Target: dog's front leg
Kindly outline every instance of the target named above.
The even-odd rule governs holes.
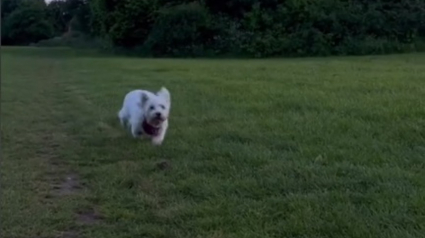
[[[131,133],[134,138],[138,138],[141,137],[141,130],[140,123],[137,121],[132,121],[130,124],[131,129]]]
[[[168,127],[168,121],[165,121],[163,124],[161,129],[159,135],[152,137],[152,141],[153,145],[157,146],[161,145],[165,137],[166,132]]]
[[[139,130],[138,126],[132,126],[131,129],[132,136],[135,138],[137,138],[141,136],[140,129]]]

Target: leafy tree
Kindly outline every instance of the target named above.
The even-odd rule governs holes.
[[[115,46],[126,47],[134,47],[142,44],[146,40],[154,21],[157,9],[156,1],[152,0],[139,0],[135,1],[131,0],[94,0],[91,2],[91,6],[93,17],[93,21],[92,30],[102,37],[110,40]]]
[[[86,33],[90,33],[90,11],[89,6],[87,1],[81,0],[54,0],[48,4],[47,9],[47,14],[53,23],[57,35],[60,35],[71,30]]]
[[[55,29],[56,34],[58,35],[63,33],[67,31],[68,25],[70,21],[72,18],[72,14],[67,7],[68,6],[67,1],[57,0],[50,2],[47,6],[47,14],[49,18],[52,22]]]
[[[2,43],[5,44],[24,45],[28,44],[52,37],[53,35],[53,27],[46,17],[46,11],[45,13],[46,3],[42,0],[24,0],[17,5],[15,9],[2,20]]]
[[[22,3],[22,0],[2,0],[1,3],[1,18],[2,20],[15,10],[19,7],[18,6]]]
[[[151,53],[158,55],[199,55],[205,53],[204,49],[211,41],[213,37],[212,29],[210,29],[210,22],[211,20],[207,10],[200,4],[195,2],[186,4],[182,4],[170,7],[164,8],[159,12],[149,37],[146,42],[146,46],[150,49]]]

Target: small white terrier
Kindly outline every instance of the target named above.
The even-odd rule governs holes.
[[[122,108],[121,109],[118,114],[119,119],[122,126],[127,129],[129,127],[134,138],[143,137],[150,138],[154,145],[161,145],[164,139],[168,126],[168,118],[171,104],[169,91],[163,86],[156,94],[145,90],[134,90],[130,92],[125,96]]]

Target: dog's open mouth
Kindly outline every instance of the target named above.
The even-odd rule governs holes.
[[[145,119],[142,124],[142,125],[144,132],[148,134],[149,135],[155,136],[159,134],[160,127],[159,126],[155,126],[150,123],[147,123],[147,122]]]
[[[155,118],[150,120],[149,123],[150,124],[153,126],[160,126],[165,120],[165,118],[161,117],[157,117]]]
[[[159,124],[165,121],[167,119],[161,116],[157,116],[159,117],[155,117],[153,120],[154,123],[158,123]]]

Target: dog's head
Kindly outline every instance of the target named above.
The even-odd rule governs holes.
[[[144,114],[148,124],[150,124],[153,126],[160,126],[164,121],[168,119],[171,104],[170,99],[170,94],[168,90],[163,86],[156,94],[150,93],[142,93],[141,106],[144,112]]]

